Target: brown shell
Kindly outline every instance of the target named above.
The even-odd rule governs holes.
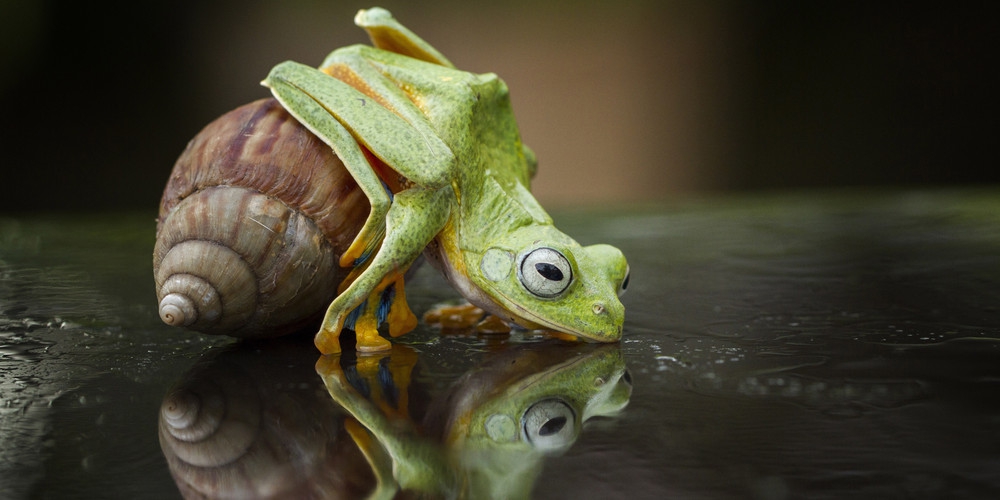
[[[317,319],[336,295],[337,286],[346,274],[336,263],[360,229],[369,211],[368,201],[332,150],[290,116],[274,99],[262,99],[233,110],[206,126],[188,145],[175,164],[161,201],[153,263],[160,313],[165,322],[207,333],[247,337],[269,337],[289,333]]]

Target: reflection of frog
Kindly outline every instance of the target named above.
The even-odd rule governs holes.
[[[361,424],[347,426],[372,466],[378,482],[375,498],[391,498],[400,488],[426,494],[473,498],[513,498],[529,496],[544,456],[567,450],[577,438],[584,421],[594,416],[614,415],[626,406],[631,393],[631,382],[619,349],[614,346],[523,345],[501,354],[461,377],[445,397],[434,401],[421,427],[401,417],[399,403],[388,404],[382,399],[406,392],[409,370],[393,359],[400,355],[405,366],[406,353],[395,349],[379,361],[363,358],[365,366],[342,367],[339,354],[322,357],[316,367],[333,398]]]
[[[375,47],[357,45],[335,50],[318,69],[289,61],[275,66],[264,82],[290,114],[332,148],[369,199],[372,209],[362,230],[340,260],[342,266],[354,268],[329,308],[315,343],[323,353],[340,352],[339,335],[342,327],[356,330],[358,351],[388,350],[390,343],[378,334],[379,324],[387,321],[392,337],[413,329],[417,321],[405,303],[403,275],[423,250],[468,301],[512,324],[554,330],[597,342],[615,342],[621,338],[624,309],[617,296],[628,283],[628,266],[622,252],[608,245],[582,246],[559,230],[528,190],[535,167],[534,155],[522,145],[505,84],[494,74],[474,74],[456,69],[441,53],[394,20],[387,10],[375,8],[359,12],[354,21],[368,32]]]

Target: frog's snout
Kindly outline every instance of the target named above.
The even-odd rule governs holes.
[[[624,313],[623,308],[619,302],[609,303],[603,300],[597,300],[592,303],[591,310],[593,315],[591,323],[594,327],[590,339],[601,342],[615,342],[620,340],[623,328],[622,326]]]

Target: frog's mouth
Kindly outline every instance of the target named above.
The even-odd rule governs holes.
[[[489,287],[491,294],[481,292],[473,294],[475,297],[463,293],[470,302],[490,313],[506,321],[528,329],[545,329],[573,336],[585,341],[607,343],[616,342],[620,339],[621,327],[618,327],[617,331],[605,332],[596,332],[573,327],[546,319],[523,307],[519,306],[516,302],[493,286]]]
[[[516,311],[509,311],[515,323],[530,329],[549,329],[557,332],[574,336],[581,340],[593,342],[598,342],[605,343],[616,342],[620,337],[620,327],[617,332],[585,332],[580,329],[557,323],[542,318],[528,310],[515,305]],[[509,298],[499,293],[500,296],[509,301]]]

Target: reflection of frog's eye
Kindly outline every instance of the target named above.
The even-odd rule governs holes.
[[[575,412],[569,405],[559,399],[548,399],[537,402],[528,409],[522,417],[522,427],[524,438],[537,450],[543,452],[561,451],[567,448],[575,441],[577,430]]]
[[[620,298],[626,291],[629,284],[630,276],[630,270],[627,266],[625,276],[620,285],[619,284],[618,295]]]
[[[557,296],[567,289],[572,280],[572,269],[569,262],[563,254],[551,248],[543,247],[533,250],[522,258],[519,268],[518,276],[523,286],[534,295],[544,298],[552,298]]]

